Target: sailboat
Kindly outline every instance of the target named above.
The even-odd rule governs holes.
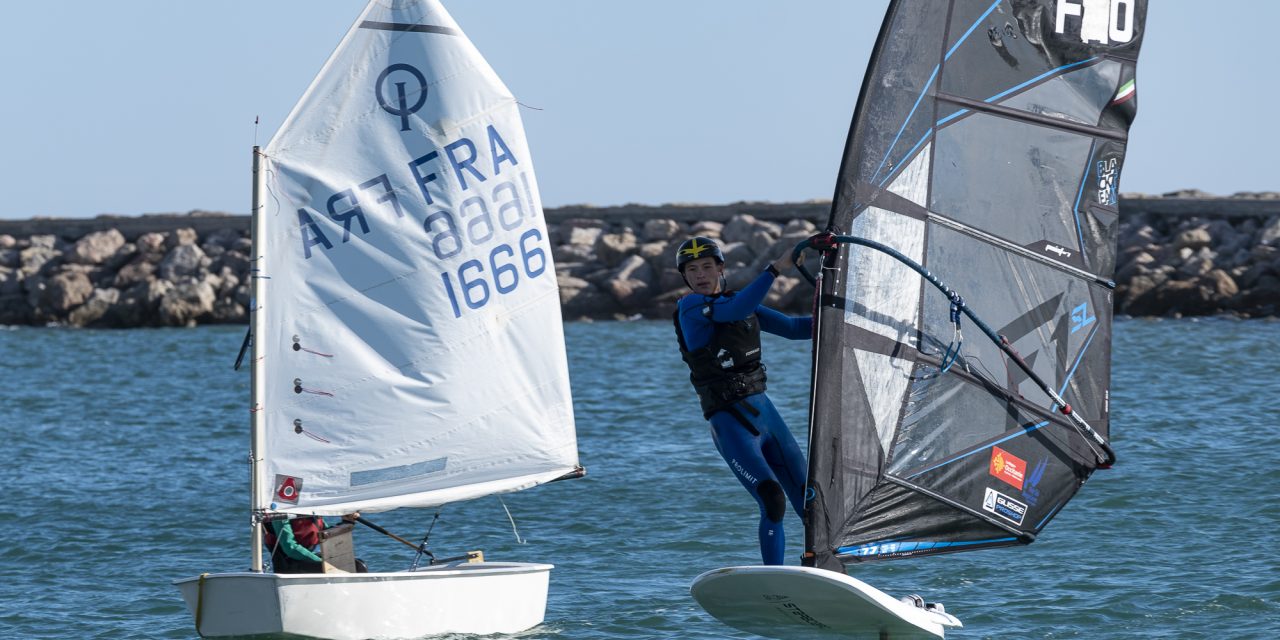
[[[723,568],[700,575],[692,594],[708,612],[732,626],[770,637],[936,638],[962,623],[940,605],[891,596],[846,572],[861,563],[1030,544],[1097,470],[1114,463],[1109,426],[1110,347],[1120,172],[1136,107],[1134,77],[1147,9],[1144,0],[896,0],[890,3],[866,74],[845,150],[826,231],[806,243],[824,254],[817,276],[803,566]]]
[[[176,582],[202,637],[283,635],[334,639],[413,638],[446,632],[489,633],[521,631],[543,621],[551,564],[459,560],[392,571],[279,574],[263,567],[263,527],[275,519],[434,507],[580,476],[557,284],[533,166],[515,98],[437,0],[374,0],[368,4],[270,142],[253,153],[253,262],[251,436],[251,571],[205,574]]]

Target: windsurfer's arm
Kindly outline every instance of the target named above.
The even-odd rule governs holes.
[[[795,317],[784,314],[774,309],[761,305],[756,310],[756,314],[759,320],[761,330],[789,339],[796,340],[810,339],[812,332],[812,316]]]
[[[310,550],[299,544],[296,540],[291,526],[287,520],[277,520],[271,524],[275,527],[279,549],[289,557],[296,560],[306,560],[316,562],[322,562],[321,558]]]
[[[734,322],[744,319],[756,311],[766,296],[775,279],[775,271],[765,270],[749,284],[736,294],[712,299],[708,298],[711,310],[710,319],[715,322]]]

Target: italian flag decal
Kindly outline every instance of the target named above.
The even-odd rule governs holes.
[[[1135,80],[1130,80],[1121,86],[1111,104],[1114,105],[1122,103],[1132,98],[1135,93]]]

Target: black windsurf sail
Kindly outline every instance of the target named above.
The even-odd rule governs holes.
[[[1135,114],[1134,77],[1146,10],[1146,0],[904,0],[891,2],[865,77],[841,167],[826,237],[842,241],[827,250],[819,282],[811,415],[805,564],[843,571],[843,564],[1030,543],[1097,468],[1111,464],[1108,417],[1113,275],[1115,263],[1119,178],[1130,124]]]

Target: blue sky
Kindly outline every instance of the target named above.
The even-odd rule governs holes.
[[[572,204],[781,202],[830,197],[859,84],[887,3],[849,0],[446,0],[447,7],[524,105],[523,113],[546,207]],[[61,0],[57,2],[5,2],[0,9],[0,71],[5,89],[0,105],[0,218],[209,211],[248,212],[250,146],[267,141],[365,4],[363,0],[223,0],[218,2]],[[1280,189],[1276,159],[1276,25],[1280,23],[1280,2],[1157,0],[1151,3],[1138,77],[1139,110],[1120,190],[1152,194],[1192,187],[1219,194]]]

